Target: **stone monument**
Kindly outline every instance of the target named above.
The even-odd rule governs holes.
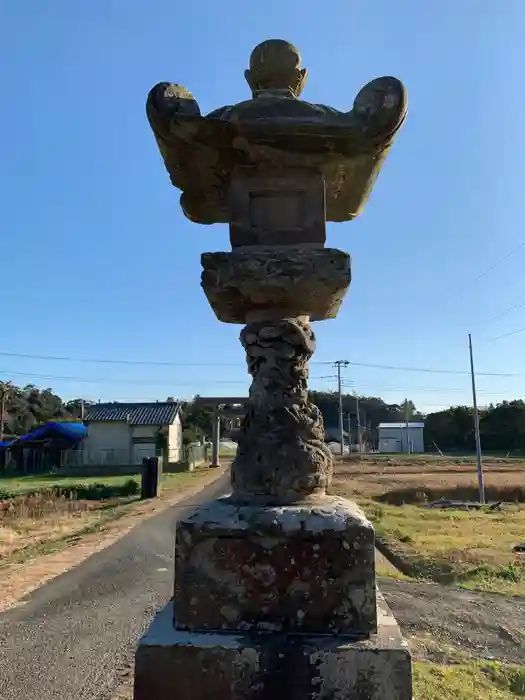
[[[348,221],[360,214],[395,135],[406,117],[406,93],[401,81],[387,76],[370,82],[359,93],[348,113],[299,100],[307,75],[296,48],[284,40],[267,40],[255,48],[245,75],[253,97],[237,105],[222,107],[204,118],[192,94],[180,85],[162,83],[151,89],[146,112],[173,185],[182,190],[181,207],[191,221],[202,224],[229,223],[231,251],[203,254],[202,287],[219,321],[245,325],[240,335],[252,381],[249,402],[231,474],[232,494],[204,505],[177,524],[174,600],[159,613],[140,642],[136,657],[135,700],[411,700],[411,660],[395,621],[375,585],[374,529],[354,503],[325,493],[331,481],[332,457],[324,442],[322,415],[307,397],[308,362],[316,348],[311,322],[335,317],[351,280],[349,254],[325,247],[325,221]]]

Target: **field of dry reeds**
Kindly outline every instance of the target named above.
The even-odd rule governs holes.
[[[476,468],[474,461],[420,456],[398,459],[364,455],[337,462],[334,469],[332,491],[357,501],[363,508],[375,527],[379,545],[404,574],[478,589],[525,595],[525,555],[514,551],[514,547],[525,541],[525,462],[511,459],[486,460],[484,472],[487,501],[504,503],[498,508],[439,509],[430,506],[431,502],[441,500],[476,501],[478,497]]]

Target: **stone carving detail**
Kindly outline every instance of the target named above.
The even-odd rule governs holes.
[[[220,320],[229,323],[247,323],[254,312],[259,312],[263,309],[271,309],[274,318],[278,312],[282,318],[308,316],[314,321],[335,318],[351,280],[350,255],[336,249],[312,249],[304,247],[287,247],[269,246],[226,253],[204,253],[201,259],[203,270],[201,283],[211,306]]]
[[[181,206],[188,219],[201,224],[227,223],[231,221],[228,203],[231,183],[237,167],[252,167],[261,171],[275,167],[312,168],[322,175],[326,184],[326,220],[331,221],[348,221],[354,219],[362,210],[393,140],[403,123],[407,112],[406,89],[397,78],[386,76],[371,81],[360,90],[350,111],[343,112],[328,106],[309,103],[299,98],[307,78],[307,70],[302,68],[299,50],[284,40],[267,40],[253,50],[245,76],[252,93],[251,99],[222,107],[203,117],[192,93],[180,84],[160,83],[149,92],[146,108],[148,119],[173,185],[182,191]]]
[[[253,379],[250,391],[250,407],[242,425],[236,458],[232,467],[233,498],[237,501],[250,503],[279,504],[293,503],[315,495],[324,495],[332,473],[331,453],[324,443],[324,429],[322,416],[318,408],[307,400],[308,361],[315,350],[315,336],[307,321],[296,318],[248,323],[241,333],[241,342],[246,351],[248,370]]]

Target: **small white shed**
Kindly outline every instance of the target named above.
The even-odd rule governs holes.
[[[378,432],[379,452],[384,453],[422,453],[425,451],[424,444],[424,422],[393,422],[391,423],[380,423],[378,426]]]

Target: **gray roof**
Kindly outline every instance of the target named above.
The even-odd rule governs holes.
[[[406,422],[393,422],[391,423],[385,422],[379,423],[378,427],[379,429],[384,428],[400,429],[401,428],[406,429],[407,425]],[[408,422],[408,428],[424,428],[424,422]]]
[[[325,424],[325,437],[332,439],[333,438],[337,440],[339,440],[340,436],[340,429],[339,427],[327,426]],[[344,437],[348,437],[348,432],[345,430],[343,430],[343,435]]]
[[[169,425],[173,423],[180,408],[180,404],[175,402],[133,403],[116,403],[95,404],[89,408],[85,417],[85,422],[106,421],[126,421],[133,425]]]

